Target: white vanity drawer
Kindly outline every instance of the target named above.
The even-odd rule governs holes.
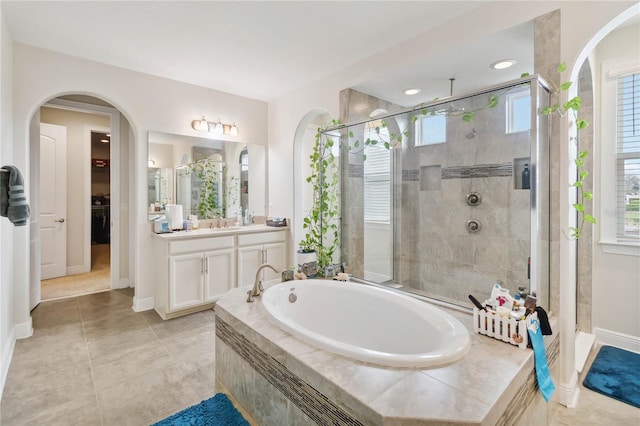
[[[201,252],[218,249],[229,248],[234,248],[234,236],[220,236],[222,237],[198,238],[188,239],[177,241],[171,241],[169,244],[169,254],[172,255],[191,252]]]
[[[248,234],[238,235],[238,246],[255,245],[264,244],[268,243],[281,242],[286,240],[286,231],[278,231],[274,232],[267,232]]]

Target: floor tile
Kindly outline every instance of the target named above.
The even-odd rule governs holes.
[[[95,386],[98,391],[148,373],[170,367],[174,362],[162,345],[157,341],[151,341],[150,343],[121,350],[104,355],[98,356],[92,360],[92,368]]]
[[[183,382],[184,372],[175,365],[165,369],[152,372],[145,375],[136,377],[111,387],[101,390],[98,394],[98,400],[105,425],[140,425],[161,419],[198,402],[198,397],[192,389]]]
[[[145,319],[159,338],[164,338],[203,327],[211,326],[212,322],[206,315],[200,312],[164,321],[155,311],[148,311],[143,313]]]

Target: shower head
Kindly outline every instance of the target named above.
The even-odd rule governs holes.
[[[472,131],[468,133],[464,136],[468,139],[473,139],[475,136],[476,130],[475,128],[471,130]]]

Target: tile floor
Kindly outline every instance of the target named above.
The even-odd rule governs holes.
[[[209,310],[164,322],[154,311],[138,313],[131,310],[133,290],[127,289],[43,302],[33,311],[34,337],[17,341],[0,407],[0,425],[5,426],[19,425],[104,426],[148,425],[224,390],[215,380],[214,347],[215,342],[214,313]],[[624,404],[581,387],[580,401],[575,409],[560,407],[553,421],[552,426],[581,425],[640,425],[640,409]],[[593,351],[583,373],[585,374],[595,355]],[[255,423],[244,413],[251,424]]]
[[[132,310],[132,288],[44,302],[33,311],[34,335],[30,338],[17,341],[0,408],[0,424],[4,426],[19,425],[103,425],[107,426],[148,425],[212,396],[222,389],[215,384],[214,345],[215,341],[214,312],[209,310],[164,322],[154,311],[137,313]]]

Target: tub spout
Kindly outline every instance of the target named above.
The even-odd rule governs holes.
[[[255,279],[253,287],[247,294],[248,294],[247,302],[253,302],[255,297],[259,296],[264,289],[262,285],[262,280],[260,279],[260,275],[261,271],[265,268],[269,268],[277,274],[281,273],[275,268],[275,267],[269,264],[262,264],[257,270]]]

